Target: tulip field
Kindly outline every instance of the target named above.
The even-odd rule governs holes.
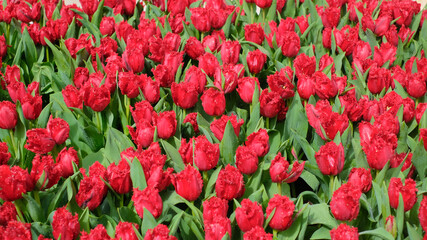
[[[222,240],[317,239],[350,240],[358,239],[411,240],[427,239],[427,22],[427,12],[414,0],[80,0],[80,5],[67,5],[61,0],[2,0],[0,11],[0,240],[42,240],[47,239],[80,240],[154,240],[193,239]]]

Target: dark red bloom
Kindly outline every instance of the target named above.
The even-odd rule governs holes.
[[[64,101],[67,107],[72,107],[82,109],[83,107],[83,102],[82,97],[78,89],[72,85],[67,85],[62,91],[62,96],[63,94]]]
[[[198,58],[199,62],[199,68],[203,70],[208,76],[214,76],[215,72],[216,69],[219,68],[219,63],[216,57],[211,53],[208,52],[202,55]]]
[[[22,194],[31,191],[33,188],[33,183],[28,171],[21,168],[17,166],[10,167],[6,165],[0,165],[0,198],[5,201],[13,201],[22,198]]]
[[[222,140],[227,123],[230,121],[234,130],[234,132],[238,138],[240,132],[240,128],[243,124],[245,120],[241,119],[237,120],[237,115],[233,114],[229,116],[225,115],[222,115],[220,119],[216,119],[210,124],[210,128],[215,137],[220,141]]]
[[[279,152],[273,160],[272,160],[269,171],[272,182],[278,183],[287,182],[285,183],[290,183],[294,182],[298,179],[302,172],[304,168],[305,162],[302,162],[301,164],[297,161],[294,162],[291,170],[289,170],[289,164],[285,157],[282,157],[281,153]]]
[[[222,239],[224,236],[227,232],[231,239],[231,224],[230,219],[223,217],[216,216],[211,222],[205,223],[205,240],[213,240]]]
[[[11,157],[11,153],[9,152],[7,143],[5,142],[0,142],[0,165],[7,165],[8,161]]]
[[[191,20],[194,26],[198,31],[202,32],[206,32],[210,31],[211,27],[209,13],[208,9],[199,7],[200,8],[191,8]]]
[[[48,130],[39,128],[37,129],[31,129],[27,131],[27,143],[25,146],[26,149],[35,153],[41,154],[45,154],[49,152],[53,149],[55,145],[55,141],[54,140],[49,133]]]
[[[313,57],[309,57],[304,53],[303,53],[299,55],[294,59],[293,64],[295,69],[295,73],[298,78],[299,78],[304,75],[308,76],[312,76],[316,70],[316,60],[314,56]]]
[[[114,162],[107,168],[106,179],[114,190],[116,192],[119,194],[125,194],[131,191],[132,185],[132,181],[130,177],[130,168],[129,163],[125,160],[122,159],[117,166]]]
[[[300,38],[296,32],[292,31],[287,31],[282,33],[283,38],[282,39],[283,43],[281,45],[282,54],[286,57],[296,57],[301,47],[300,42]]]
[[[109,36],[113,34],[115,30],[115,21],[113,17],[103,17],[101,21],[100,26],[99,28],[102,35],[107,35]]]
[[[99,206],[107,193],[107,187],[104,182],[101,178],[105,179],[105,168],[101,166],[102,167],[101,171],[97,170],[92,166],[89,172],[90,176],[84,176],[83,180],[80,182],[80,186],[78,192],[76,196],[76,201],[78,205],[82,208],[88,207],[90,211],[93,210]]]
[[[209,142],[205,136],[202,135],[195,138],[194,160],[194,161],[199,170],[203,171],[207,171],[213,168],[217,165],[219,158],[220,153],[219,148],[219,144],[213,144]]]
[[[238,81],[238,86],[237,91],[242,100],[246,103],[252,103],[253,95],[255,91],[255,83],[257,86],[258,94],[260,91],[260,86],[258,78],[254,77],[245,77],[243,78],[239,78]]]
[[[384,167],[386,163],[394,157],[397,146],[397,138],[395,134],[390,132],[384,131],[382,129],[371,126],[369,123],[362,123],[358,125],[361,138],[361,144],[363,149],[366,154],[368,163],[371,168],[375,169],[380,170]]]
[[[427,196],[423,196],[423,198],[420,204],[420,207],[418,212],[418,216],[420,223],[421,226],[424,231],[426,231],[427,229]]]
[[[149,123],[151,123],[155,112],[154,112],[153,108],[148,101],[144,100],[136,103],[135,103],[134,107],[130,106],[130,110],[132,114],[132,116],[136,124],[145,121]]]
[[[179,83],[173,82],[172,85],[171,89],[172,95],[173,100],[176,105],[184,109],[188,109],[194,107],[198,101],[198,88],[199,86],[192,82],[188,81],[189,82],[183,82]]]
[[[228,164],[226,167],[219,172],[218,178],[215,187],[216,195],[221,198],[228,200],[232,200],[234,198],[238,198],[242,196],[245,190],[244,185],[243,176],[238,169]]]
[[[319,151],[315,155],[316,161],[318,165],[320,171],[325,175],[337,175],[343,170],[345,159],[344,149],[342,143],[338,145],[333,142],[329,142],[324,145],[320,147]]]
[[[79,159],[76,149],[75,151],[73,147],[68,148],[70,149],[63,148],[56,158],[56,162],[61,166],[62,170],[62,176],[65,177],[71,176],[74,172],[73,165],[73,161],[78,167],[79,165]]]
[[[42,156],[38,154],[33,158],[32,164],[31,175],[33,181],[40,190],[49,188],[58,183],[59,180],[62,175],[62,167],[58,163],[54,163],[54,161],[51,155],[44,155]]]
[[[293,217],[295,206],[293,202],[287,196],[283,196],[276,194],[270,199],[266,211],[266,218],[268,219],[275,208],[274,214],[270,221],[269,226],[273,229],[281,231],[288,229],[291,225],[293,221]]]
[[[323,26],[326,28],[332,28],[337,27],[338,24],[340,19],[341,8],[339,7],[338,7],[331,6],[326,8],[322,7],[317,7],[317,11],[320,16],[322,20]]]
[[[99,2],[96,0],[79,0],[80,3],[84,12],[88,15],[91,16],[95,13],[98,7]]]
[[[111,238],[108,234],[106,228],[101,224],[100,224],[95,227],[95,228],[90,230],[90,233],[88,233],[84,231],[80,232],[82,233],[80,239],[83,240],[111,240]]]
[[[129,240],[138,240],[138,238],[135,232],[134,228],[139,229],[139,228],[138,224],[129,222],[119,222],[116,227],[115,232],[115,237],[116,239]]]
[[[283,100],[278,92],[272,91],[268,92],[270,91],[268,89],[264,89],[261,93],[259,100],[260,102],[260,109],[261,115],[270,118],[274,118],[279,112],[282,104],[285,104],[284,100]]]
[[[18,114],[16,110],[16,105],[11,102],[7,101],[4,101],[0,102],[0,128],[3,129],[12,129],[16,126],[18,118]]]
[[[9,222],[8,223],[5,229],[1,228],[0,227],[0,231],[2,231],[2,239],[6,240],[10,240],[19,239],[28,240],[32,239],[31,227],[31,223],[24,223],[19,221],[13,220]]]
[[[263,67],[267,60],[267,55],[258,49],[255,50],[250,52],[249,52],[247,56],[246,57],[247,64],[250,72],[253,74],[258,74],[263,68]]]
[[[326,74],[321,71],[318,71],[313,74],[313,78],[315,85],[315,91],[317,95],[318,95],[320,99],[327,99],[335,97],[338,93],[338,88],[337,84],[333,79],[329,78]]]
[[[184,170],[174,175],[172,179],[172,183],[175,188],[177,193],[185,199],[189,201],[194,201],[198,198],[201,193],[203,189],[203,180],[199,171],[191,165],[187,165]]]
[[[356,219],[359,213],[359,200],[362,193],[359,188],[357,188],[352,185],[348,183],[342,185],[334,192],[330,204],[331,212],[337,220],[344,221],[350,221]]]
[[[126,95],[129,98],[135,98],[140,94],[141,82],[141,78],[137,75],[131,72],[120,72],[118,75],[119,85],[122,95]]]
[[[53,119],[51,115],[47,124],[47,130],[55,142],[56,144],[60,145],[64,143],[68,138],[70,129],[69,125],[64,119],[58,118]]]
[[[38,118],[42,110],[42,96],[38,95],[32,96],[32,95],[28,93],[22,97],[21,101],[23,113],[25,118],[29,120],[34,120]]]
[[[332,140],[339,131],[341,135],[347,129],[348,125],[348,119],[346,115],[341,115],[337,113],[332,111],[332,108],[327,100],[321,100],[316,103],[316,107],[310,104],[306,104],[306,110],[309,124],[314,128],[316,132],[321,138],[325,140],[330,139]],[[325,130],[326,136],[324,136],[321,127]]]
[[[258,23],[252,23],[254,24],[249,24],[244,27],[245,33],[245,40],[248,41],[255,43],[261,46],[264,40],[264,31],[260,24]]]
[[[256,226],[249,231],[243,234],[243,240],[273,240],[273,234],[269,233],[268,232],[267,234],[263,228],[264,227]]]
[[[143,120],[137,123],[139,124],[136,126],[136,130],[130,126],[128,126],[129,132],[133,140],[137,145],[139,150],[140,149],[145,148],[149,146],[153,141],[154,134],[155,128],[151,123],[146,120]]]
[[[100,86],[98,86],[87,83],[84,87],[83,94],[83,98],[85,105],[89,106],[91,109],[97,112],[101,112],[109,105],[110,101],[110,92],[108,88],[107,88],[105,84]]]
[[[80,230],[80,225],[78,220],[78,216],[77,212],[73,217],[72,213],[67,210],[66,207],[62,207],[57,209],[54,214],[53,217],[52,225],[53,233],[54,238],[57,239],[60,237],[65,240],[71,240],[75,239],[79,236]]]
[[[188,56],[193,59],[197,59],[197,58],[205,53],[204,47],[203,47],[201,42],[194,37],[190,37],[187,41],[185,46],[184,49],[184,50]]]
[[[5,203],[1,206],[0,207],[0,227],[3,226],[7,226],[8,222],[15,220],[17,220],[17,213],[15,205],[11,202],[3,202]]]
[[[295,93],[294,90],[294,86],[292,82],[293,77],[293,73],[292,69],[288,66],[284,68],[272,75],[267,76],[267,82],[272,91],[279,93],[280,97],[287,99],[293,97]]]
[[[405,211],[409,211],[414,205],[417,201],[417,193],[416,182],[412,179],[411,178],[405,179],[405,185],[403,185],[402,180],[402,179],[394,177],[390,179],[390,185],[389,183],[388,193],[390,204],[391,207],[397,209],[399,205],[399,197],[401,194],[403,198],[404,210]]]
[[[335,229],[330,230],[331,240],[358,240],[359,238],[358,228],[349,226],[347,224],[343,223],[342,223]]]
[[[257,155],[258,157],[262,157],[266,155],[268,152],[270,147],[269,142],[269,137],[266,129],[260,129],[256,132],[254,132],[249,135],[247,140],[245,143],[246,146],[251,148]]]
[[[360,189],[363,193],[367,192],[371,189],[372,185],[372,177],[371,173],[369,169],[359,168],[352,168],[349,175],[348,179],[348,183],[353,185],[355,187]]]
[[[148,210],[155,218],[157,218],[161,215],[163,208],[163,203],[161,198],[157,189],[153,189],[153,188],[148,187],[143,190],[142,191],[136,188],[135,187],[134,192],[132,197],[132,201],[134,202],[135,209],[138,214],[142,219],[143,217],[144,208]]]
[[[247,199],[243,199],[241,203],[241,207],[236,208],[235,212],[236,216],[236,220],[239,227],[243,232],[247,232],[253,228],[257,226],[262,227],[264,222],[264,214],[262,208],[260,204],[256,202],[252,202],[251,200]]]
[[[192,126],[194,130],[194,131],[196,134],[200,132],[199,131],[197,120],[197,115],[198,113],[196,112],[191,113],[187,114],[185,118],[184,119],[183,123],[185,124],[186,123],[190,123]]]
[[[155,81],[154,82],[151,78],[144,74],[140,75],[139,75],[142,80],[141,79],[142,85],[142,91],[146,100],[152,104],[156,103],[159,101],[160,97],[160,87],[159,82]]]
[[[202,96],[201,97],[202,105],[204,110],[208,115],[215,116],[219,116],[223,114],[225,110],[225,109],[226,102],[224,92],[216,89],[214,88],[210,88],[206,90],[205,90]]]
[[[176,119],[176,115],[175,111],[171,110],[173,111],[167,111],[159,113],[154,119],[154,123],[157,128],[157,133],[159,138],[166,139],[167,139],[175,135],[177,123]]]
[[[225,41],[221,46],[221,55],[222,63],[225,64],[237,64],[237,63],[239,60],[239,58],[241,47],[240,43],[237,41]]]
[[[236,165],[240,172],[244,174],[248,174],[249,175],[255,173],[258,167],[258,157],[254,151],[250,148],[246,146],[239,146],[236,150]]]
[[[387,89],[391,86],[391,83],[392,79],[390,70],[383,68],[379,68],[375,66],[374,66],[370,69],[367,82],[368,88],[369,89],[371,93],[376,94],[380,93],[384,88]]]
[[[215,217],[221,217],[225,218],[227,217],[228,205],[228,201],[224,199],[222,199],[214,196],[203,202],[203,219],[205,224],[212,222]]]
[[[167,226],[162,224],[158,224],[154,229],[148,229],[144,238],[144,240],[155,240],[159,239],[164,240],[176,240],[177,238],[169,235],[169,230]],[[135,239],[137,239],[136,237],[135,235]]]

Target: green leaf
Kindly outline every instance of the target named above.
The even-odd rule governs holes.
[[[144,206],[143,216],[143,220],[141,226],[141,232],[146,234],[147,230],[155,228],[157,226],[157,222],[153,215],[151,214],[149,210],[147,210]]]
[[[46,105],[40,114],[37,120],[37,127],[40,128],[45,128],[47,124],[50,115],[50,111],[53,103],[51,102],[47,105]]]
[[[161,145],[162,143],[163,148],[168,156],[171,158],[173,167],[176,172],[179,172],[185,169],[185,166],[181,156],[176,148],[171,145],[171,144],[164,140],[160,140]]]
[[[330,233],[330,229],[323,227],[320,228],[314,232],[312,236],[311,235],[310,239],[331,239]]]
[[[134,145],[130,139],[125,135],[121,132],[114,128],[110,127],[109,127],[107,131],[106,143],[104,153],[104,157],[110,161],[111,163],[113,162],[117,163],[120,161],[121,157],[120,155],[122,151],[126,150],[127,148],[134,147]]]
[[[421,234],[418,232],[417,231],[409,222],[406,222],[407,229],[408,231],[409,239],[421,239],[423,238]]]
[[[260,119],[260,103],[258,102],[254,104],[251,112],[249,121],[247,125],[246,133],[246,137],[250,135],[252,133],[256,131],[256,128]],[[255,85],[256,87],[254,88],[257,88],[257,85]]]
[[[103,14],[104,0],[101,0],[98,5],[98,7],[95,13],[93,14],[91,22],[96,26],[99,27],[103,16]]]
[[[313,190],[317,190],[320,184],[319,180],[316,177],[316,176],[311,173],[307,171],[303,171],[300,176],[312,189]]]
[[[131,208],[127,207],[120,207],[118,210],[118,211],[121,221],[128,222],[136,223],[139,225],[141,224],[141,220],[139,216]]]
[[[331,216],[328,205],[325,203],[321,203],[319,204],[309,205],[307,209],[308,210],[309,210],[308,224],[310,225],[315,224],[320,224],[326,226],[330,228],[334,228],[338,226],[336,219]]]
[[[425,151],[423,143],[420,141],[421,142],[417,142],[415,149],[412,149],[413,154],[412,161],[413,165],[414,165],[421,179],[424,179],[427,165],[427,152]],[[409,136],[408,139],[410,138]]]
[[[133,188],[137,188],[142,191],[143,190],[147,187],[147,185],[144,172],[140,162],[138,159],[133,159],[132,163],[130,163],[131,168],[130,173],[133,185]],[[145,216],[145,212],[144,210],[144,214]]]
[[[238,139],[234,131],[234,129],[230,121],[228,121],[225,128],[223,138],[220,144],[220,152],[223,159],[223,162],[224,166],[231,164],[234,162],[234,158],[236,150],[239,145]]]
[[[394,237],[387,231],[383,228],[376,228],[378,229],[364,231],[359,233],[360,236],[367,235],[369,235],[378,237],[382,239],[389,240],[394,240]]]
[[[208,198],[213,192],[214,187],[220,171],[222,169],[221,167],[217,167],[210,177],[208,182],[206,186],[205,193],[205,198]]]
[[[89,169],[89,167],[97,161],[101,161],[104,157],[104,149],[102,148],[97,152],[88,154],[84,159],[83,157],[82,163],[82,167],[87,170]]]

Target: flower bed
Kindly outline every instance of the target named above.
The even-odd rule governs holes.
[[[427,197],[422,196],[426,191],[427,143],[426,85],[427,75],[427,25],[423,24],[427,15],[415,1],[339,0],[261,0],[225,1],[221,0],[113,1],[80,0],[82,8],[53,0],[8,1],[0,9],[0,57],[1,61],[0,124],[0,239],[303,239],[422,239],[427,228]]]

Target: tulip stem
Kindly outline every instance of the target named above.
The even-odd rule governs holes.
[[[278,182],[277,185],[278,194],[281,195],[282,195],[282,183],[280,182]]]
[[[130,98],[125,95],[124,98],[124,103],[126,110],[126,117],[128,125],[130,123],[129,119],[130,111]]]
[[[278,231],[275,229],[273,229],[273,239],[277,239],[277,235]]]
[[[100,113],[101,114],[100,112],[95,112],[97,122],[97,126],[100,133],[102,133],[102,125]]]
[[[17,150],[14,136],[13,129],[9,129],[9,132],[11,140],[12,147],[14,152],[15,156],[14,156],[16,160],[20,160],[18,158],[19,156],[18,157],[19,152],[18,154],[18,148]]]
[[[330,175],[330,181],[329,186],[330,194],[330,198],[332,198],[334,190],[334,176],[332,175]]]
[[[266,117],[266,129],[269,129],[270,122],[270,118]]]

